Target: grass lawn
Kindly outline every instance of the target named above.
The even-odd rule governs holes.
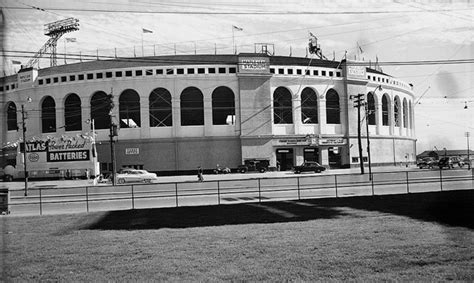
[[[449,192],[386,196],[256,203],[216,206],[134,210],[68,215],[24,217],[1,216],[1,262],[2,281],[141,281],[145,280],[168,281],[317,281],[338,280],[377,281],[381,280],[414,281],[474,280],[474,191]]]

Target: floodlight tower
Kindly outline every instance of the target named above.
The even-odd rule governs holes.
[[[66,19],[57,21],[50,23],[44,25],[44,34],[50,37],[49,39],[42,47],[28,62],[25,67],[33,67],[43,55],[49,50],[50,52],[50,66],[56,66],[57,64],[56,49],[58,40],[63,34],[79,30],[79,20],[75,18],[68,18]]]

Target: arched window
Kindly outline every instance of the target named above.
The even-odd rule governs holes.
[[[13,102],[9,102],[7,105],[7,130],[9,131],[18,130],[17,112],[17,108],[15,103]]]
[[[301,120],[303,124],[314,124],[318,123],[318,111],[317,94],[310,88],[304,88],[301,94]]]
[[[107,110],[107,95],[104,91],[99,91],[94,93],[91,99],[91,118],[94,122],[95,129],[110,129],[110,120],[109,113]]]
[[[409,116],[407,104],[407,101],[404,97],[403,102],[403,126],[404,128],[408,128],[408,118]]]
[[[376,116],[375,103],[374,94],[371,92],[369,92],[367,96],[367,103],[368,117],[367,117],[369,125],[376,125]]]
[[[335,90],[331,89],[327,92],[326,97],[326,114],[327,124],[340,124],[340,109],[339,96],[338,94]]]
[[[180,100],[181,116],[181,125],[183,126],[200,125],[204,125],[204,112],[203,95],[201,91],[197,88],[193,87],[187,87],[181,94]]]
[[[235,100],[233,91],[230,88],[221,86],[215,89],[212,94],[212,109],[213,125],[227,125],[225,124],[233,125],[235,121]]]
[[[149,97],[149,117],[150,127],[167,127],[172,126],[172,106],[171,95],[169,91],[163,88],[155,88],[151,93]]]
[[[47,96],[43,101],[41,105],[41,111],[42,129],[42,133],[48,133],[55,132],[56,130],[56,114],[55,103],[54,99],[50,96]]]
[[[66,97],[64,108],[64,112],[65,130],[68,131],[78,131],[82,130],[82,125],[81,100],[77,94],[71,94]]]
[[[389,124],[389,103],[387,95],[384,94],[382,97],[382,125],[384,126],[388,126]]]
[[[401,107],[400,98],[397,96],[395,96],[394,103],[394,118],[396,128],[401,126]]]
[[[292,113],[292,96],[288,89],[283,87],[279,87],[274,91],[273,98],[274,124],[293,124]]]
[[[120,128],[135,128],[141,126],[140,105],[140,98],[137,92],[131,89],[127,89],[120,94],[119,101],[119,110]]]

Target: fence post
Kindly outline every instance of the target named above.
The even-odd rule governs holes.
[[[338,198],[338,194],[337,179],[337,175],[334,175],[335,179],[335,188],[336,198]]]
[[[407,194],[409,194],[409,175],[407,170],[406,173],[406,180],[407,190]]]
[[[40,206],[40,215],[42,215],[42,190],[40,186],[39,189],[39,198],[40,204],[39,202]]]
[[[220,205],[220,182],[218,179],[217,184],[217,189],[218,201],[218,205]]]
[[[132,209],[135,209],[134,204],[134,187],[135,186],[131,185],[131,189],[132,201]]]
[[[440,190],[443,191],[442,178],[442,168],[440,168]]]
[[[178,207],[178,185],[179,184],[175,183],[175,191],[176,203],[176,207]]]
[[[300,195],[300,179],[301,178],[297,177],[297,182],[298,196],[298,200],[301,200]]]
[[[261,189],[260,178],[258,178],[258,187],[259,199],[259,203],[261,203]]]
[[[89,212],[89,208],[88,197],[88,186],[85,187],[86,191],[86,211]]]

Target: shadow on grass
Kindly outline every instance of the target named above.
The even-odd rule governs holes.
[[[338,218],[349,215],[342,209],[346,207],[363,210],[374,211],[406,216],[424,221],[432,221],[452,226],[459,226],[474,229],[473,217],[474,213],[474,191],[459,191],[397,195],[355,197],[324,199],[312,199],[296,201],[252,203],[228,205],[146,209],[118,211],[108,212],[89,223],[82,225],[81,229],[120,230],[174,228],[180,228],[261,223],[275,223]]]
[[[372,211],[376,211],[404,216],[424,221],[435,222],[446,225],[464,227],[474,230],[474,190],[465,190],[461,191],[446,191],[440,192],[420,193],[397,195],[391,195],[368,197],[356,197],[345,199],[338,199],[333,201],[325,200],[319,205],[330,208],[343,206],[358,209]]]
[[[299,221],[304,221],[314,219],[327,219],[344,215],[335,209],[326,207],[320,208],[312,204],[304,202],[265,202],[260,204],[256,203],[252,203],[214,206],[195,206],[168,208],[144,209],[134,210],[114,211],[108,212],[94,222],[83,226],[83,229],[101,229],[105,230],[114,229],[124,230],[141,229],[178,228],[245,224],[260,223],[273,223]]]

